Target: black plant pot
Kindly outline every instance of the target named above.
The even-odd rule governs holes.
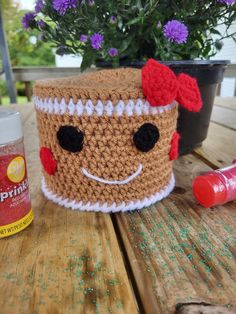
[[[202,142],[206,139],[212,111],[215,97],[218,85],[222,82],[225,69],[229,61],[218,61],[213,60],[211,61],[187,61],[165,62],[176,74],[183,73],[189,74],[191,76],[196,78],[198,83],[203,103],[203,107],[199,113],[193,113],[186,110],[180,106],[179,109],[179,115],[177,127],[181,137],[180,141],[179,152],[180,155],[186,154],[191,152],[197,147],[201,146]]]
[[[179,150],[179,154],[182,155],[192,152],[195,148],[199,147],[206,138],[213,106],[218,84],[222,82],[225,69],[230,62],[226,60],[213,60],[209,61],[166,61],[161,63],[168,65],[176,74],[185,73],[197,79],[198,84],[202,98],[203,106],[199,113],[193,113],[188,111],[181,107],[179,107],[178,130],[181,136]],[[146,62],[123,60],[119,63],[122,66],[141,68]],[[97,67],[109,68],[112,65],[107,62],[96,62]]]

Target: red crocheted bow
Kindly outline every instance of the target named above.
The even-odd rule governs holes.
[[[142,70],[142,84],[143,92],[151,106],[164,106],[171,103],[175,100],[181,105],[185,108],[190,111],[197,112],[201,109],[202,105],[201,97],[196,80],[188,75],[183,73],[177,76],[174,73],[171,69],[164,65],[159,63],[153,59],[150,59],[145,65]]]

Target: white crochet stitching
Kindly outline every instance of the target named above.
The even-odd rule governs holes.
[[[85,169],[83,168],[81,169],[84,175],[89,178],[102,183],[111,185],[115,184],[120,185],[126,184],[133,180],[134,179],[141,173],[142,169],[142,165],[140,164],[136,172],[134,173],[124,180],[119,181],[117,180],[112,181],[103,179],[103,178],[98,177],[91,174]]]
[[[121,99],[116,105],[113,105],[111,101],[104,103],[100,100],[95,104],[90,100],[83,104],[80,98],[77,103],[74,103],[72,98],[67,105],[63,97],[59,103],[56,97],[53,101],[51,98],[41,99],[35,95],[34,101],[36,108],[46,113],[57,114],[63,115],[63,114],[67,113],[70,115],[76,115],[80,116],[85,115],[91,116],[95,113],[99,116],[105,115],[109,116],[116,115],[120,116],[125,115],[129,116],[138,115],[156,115],[164,112],[170,110],[178,104],[175,101],[172,103],[165,106],[160,106],[154,107],[150,106],[149,102],[139,99],[135,102],[130,99],[126,105]]]
[[[173,173],[169,182],[166,187],[165,187],[159,192],[149,197],[147,197],[141,200],[135,201],[131,201],[128,203],[124,202],[118,205],[114,202],[111,206],[106,203],[100,204],[99,202],[95,203],[83,203],[82,201],[78,202],[57,195],[49,190],[45,182],[45,180],[43,177],[42,184],[42,191],[47,198],[58,204],[67,208],[70,208],[74,210],[89,211],[94,211],[106,213],[111,212],[119,212],[119,211],[123,212],[133,210],[137,210],[142,208],[147,207],[168,196],[175,186],[175,181]]]

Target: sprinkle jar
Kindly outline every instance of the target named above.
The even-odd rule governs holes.
[[[17,111],[5,110],[0,110],[0,238],[6,237],[17,233],[26,228],[33,220],[33,213],[31,207],[26,166],[24,151],[23,136],[20,115]]]

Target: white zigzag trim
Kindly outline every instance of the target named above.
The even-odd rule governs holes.
[[[135,201],[131,201],[128,203],[124,202],[118,205],[114,203],[110,206],[106,203],[100,204],[99,202],[95,203],[89,203],[91,202],[86,203],[73,201],[62,197],[57,195],[49,190],[45,182],[45,180],[43,177],[42,184],[42,191],[47,198],[52,201],[58,204],[67,208],[70,208],[74,210],[87,211],[93,211],[106,213],[113,212],[117,212],[121,211],[122,212],[141,209],[142,208],[147,207],[168,196],[173,189],[175,185],[175,180],[172,172],[171,178],[168,184],[159,192],[149,197],[147,197],[141,200]]]
[[[84,105],[80,98],[76,104],[71,98],[68,105],[63,97],[59,103],[56,97],[53,101],[51,98],[41,99],[35,95],[34,101],[36,108],[46,113],[57,114],[62,115],[66,113],[70,115],[76,115],[80,116],[85,115],[91,116],[91,115],[95,114],[99,116],[105,115],[110,116],[114,115],[119,116],[125,115],[129,116],[138,115],[156,115],[170,110],[178,104],[175,101],[172,103],[165,106],[160,106],[154,107],[150,106],[149,102],[139,99],[135,102],[130,99],[126,105],[121,99],[115,106],[109,99],[105,104],[100,100],[94,105],[92,101],[88,100]]]

